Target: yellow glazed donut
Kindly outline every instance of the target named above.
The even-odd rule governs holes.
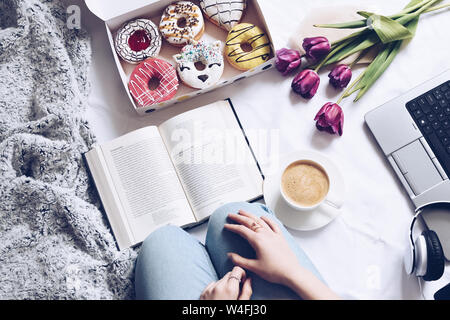
[[[270,59],[271,53],[272,53],[270,41],[264,32],[255,25],[247,23],[241,23],[236,26],[230,31],[226,40],[225,53],[228,62],[237,69],[245,71],[256,67]],[[244,51],[241,45],[249,45],[251,50],[252,51]]]

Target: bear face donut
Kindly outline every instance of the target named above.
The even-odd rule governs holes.
[[[155,58],[150,58],[139,64],[135,69],[131,75],[128,86],[131,94],[139,107],[145,107],[160,103],[169,100],[173,98],[178,90],[179,84],[175,68],[169,63],[163,60]]]
[[[237,25],[230,31],[226,40],[225,52],[227,60],[231,65],[237,69],[244,71],[250,70],[267,61],[268,61],[272,54],[271,44],[266,34],[258,27],[252,24],[247,23],[243,23]],[[242,49],[247,46],[248,50]]]
[[[125,61],[129,63],[136,64],[150,57],[154,57],[158,55],[160,51],[162,42],[157,26],[151,21],[147,19],[138,19],[124,24],[119,30],[115,38],[115,49],[119,56]]]
[[[201,42],[198,42],[185,46],[182,50],[180,54],[173,56],[177,64],[177,71],[180,78],[187,86],[197,89],[203,89],[217,83],[220,79],[224,70],[224,62],[221,50],[221,41],[217,41],[209,44]]]
[[[194,40],[199,40],[203,34],[205,27],[203,16],[200,8],[192,2],[186,1],[180,1],[170,5],[165,9],[160,22],[159,29],[164,38],[171,44],[177,46],[183,46]]]
[[[223,0],[219,1],[215,0],[200,0],[200,6],[203,11],[208,19],[213,23],[227,31],[229,31],[241,21],[244,12],[246,8],[246,0]]]

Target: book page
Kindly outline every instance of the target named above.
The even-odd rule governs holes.
[[[121,250],[131,246],[133,242],[131,234],[132,234],[128,224],[124,222],[125,213],[116,190],[114,182],[113,182],[106,165],[101,149],[98,145],[84,155],[89,166],[89,170],[93,178],[104,209],[107,215],[110,225],[113,230],[115,238],[120,249]]]
[[[194,213],[199,221],[208,217],[220,206],[227,203],[252,200],[262,195],[262,177],[258,169],[256,162],[230,105],[228,101],[220,101],[213,104],[190,111],[169,120],[159,127],[161,135],[169,151]]]
[[[147,127],[133,132],[101,146],[103,155],[126,215],[125,219],[131,231],[134,244],[142,242],[155,228],[169,223],[181,226],[194,223],[195,219],[183,189],[164,144],[156,127]]]

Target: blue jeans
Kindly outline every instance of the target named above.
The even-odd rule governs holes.
[[[143,244],[136,262],[135,279],[136,298],[140,300],[148,299],[155,300],[197,300],[207,285],[221,278],[234,267],[227,255],[228,252],[234,252],[246,258],[255,258],[255,252],[246,240],[224,228],[229,213],[237,213],[240,209],[258,216],[268,216],[279,224],[289,244],[295,253],[301,265],[313,272],[317,277],[323,281],[321,276],[303,250],[299,247],[294,239],[270,210],[262,204],[238,203],[231,203],[217,209],[210,218],[205,244],[204,245],[180,228],[173,226],[166,226],[159,229],[150,234]],[[270,283],[251,273],[253,294],[251,299],[300,299],[291,289],[281,285]]]

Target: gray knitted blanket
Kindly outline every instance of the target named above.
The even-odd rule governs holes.
[[[55,0],[0,0],[0,299],[111,299],[134,298],[133,273],[136,253],[133,249],[118,252],[106,218],[99,209],[100,205],[95,189],[88,175],[82,154],[89,150],[94,140],[87,123],[81,118],[86,110],[89,87],[87,76],[90,58],[90,48],[89,39],[83,31],[67,29],[65,9]]]

